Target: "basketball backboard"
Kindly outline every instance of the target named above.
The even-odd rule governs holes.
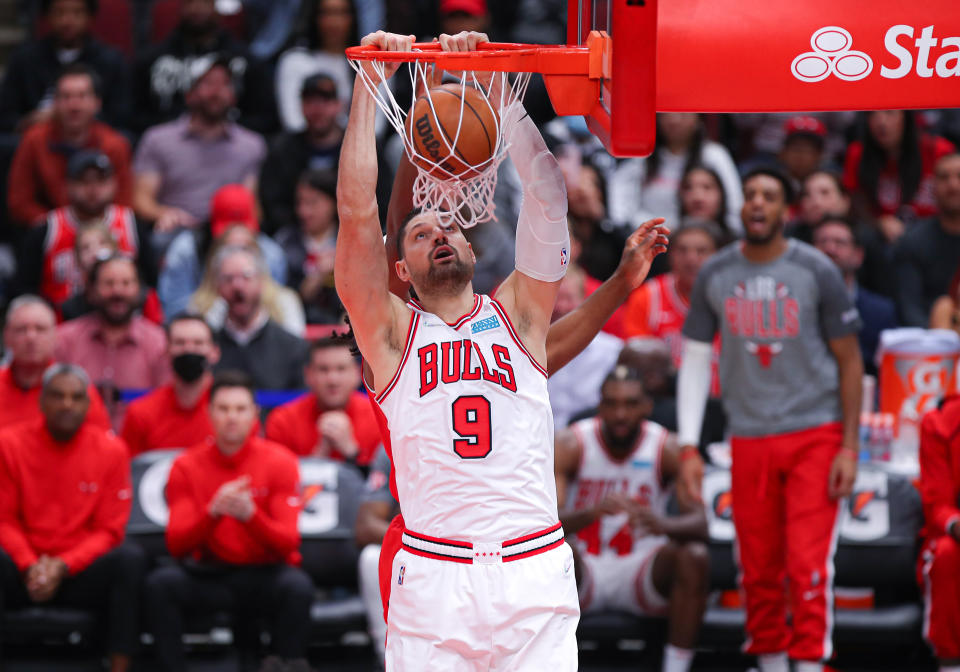
[[[604,61],[604,73],[597,102],[586,117],[589,128],[614,156],[645,156],[652,152],[655,140],[657,25],[657,0],[568,0],[567,45],[584,47],[593,30],[609,36]]]

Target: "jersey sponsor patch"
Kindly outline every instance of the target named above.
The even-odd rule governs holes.
[[[471,323],[471,333],[474,334],[494,329],[501,327],[501,323],[496,315]]]
[[[648,460],[638,459],[634,459],[631,463],[631,467],[641,469],[650,469],[654,467],[653,461]]]

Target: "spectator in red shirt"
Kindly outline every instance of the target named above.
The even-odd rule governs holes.
[[[133,544],[122,545],[131,505],[131,483],[125,446],[112,434],[87,422],[89,380],[81,368],[58,363],[45,372],[40,402],[42,418],[4,430],[0,437],[0,611],[47,603],[106,612],[106,644],[113,672],[127,671],[139,640],[140,591],[146,563],[143,551]]]
[[[960,509],[957,504],[960,493],[960,397],[952,396],[945,399],[938,410],[928,413],[921,424],[920,463],[920,489],[926,523],[923,533],[924,543],[918,564],[918,578],[924,593],[926,619],[923,634],[939,660],[941,670],[954,670],[960,663],[960,630],[957,625],[960,621]]]
[[[22,295],[12,301],[7,311],[4,329],[4,345],[11,358],[8,366],[0,370],[0,429],[24,421],[40,419],[39,401],[43,373],[53,362],[56,339],[56,319],[53,311],[47,303],[37,296]],[[110,429],[110,420],[102,401],[94,386],[89,386],[88,391],[90,402],[89,418],[91,423],[105,429]]]
[[[923,133],[919,130],[914,111],[882,110],[867,113],[863,140],[851,143],[846,156],[843,180],[846,187],[858,200],[859,209],[876,215],[881,233],[888,242],[893,243],[902,236],[906,226],[915,219],[929,217],[937,213],[933,193],[934,166],[940,158],[954,151],[954,146],[946,139]]]
[[[51,210],[69,204],[66,181],[68,159],[77,151],[84,149],[96,149],[109,157],[117,177],[117,202],[125,207],[131,205],[132,187],[130,145],[124,137],[95,118],[101,107],[97,75],[86,65],[74,64],[65,68],[56,81],[51,120],[36,123],[24,135],[11,164],[9,179],[8,206],[11,219],[25,226],[30,226],[39,221]]]
[[[147,579],[145,593],[148,617],[155,640],[157,655],[164,670],[178,672],[186,670],[182,638],[184,613],[232,608],[239,614],[272,616],[272,643],[278,654],[287,660],[304,657],[314,588],[308,575],[298,568],[300,536],[297,526],[300,498],[297,459],[281,446],[252,435],[258,414],[251,377],[239,372],[225,371],[216,375],[210,390],[210,415],[215,437],[189,448],[174,461],[165,490],[170,513],[166,534],[168,551],[181,562],[156,569]]]
[[[285,446],[298,455],[308,455],[350,461],[362,466],[370,463],[380,443],[380,437],[374,413],[365,394],[357,390],[361,383],[360,366],[351,353],[350,347],[334,338],[316,340],[310,347],[308,363],[304,368],[304,379],[311,392],[275,409],[266,422],[266,437]]]
[[[90,290],[95,312],[64,323],[58,328],[56,359],[82,366],[105,397],[115,429],[119,429],[124,408],[119,402],[119,390],[151,388],[167,383],[170,374],[166,359],[166,340],[163,329],[137,313],[140,299],[140,283],[134,262],[127,256],[113,255],[97,262],[91,271]]]
[[[690,294],[701,267],[719,248],[722,234],[718,228],[710,222],[687,220],[671,236],[670,245],[667,255],[670,272],[648,280],[631,294],[625,307],[624,326],[627,337],[643,336],[659,338],[666,342],[670,348],[675,368],[679,368],[682,351],[682,337],[681,332],[689,307]],[[716,371],[716,365],[719,348],[719,337],[714,342],[714,349],[712,394],[717,397],[720,393]]]
[[[172,381],[130,404],[127,409],[122,434],[132,457],[151,450],[182,448],[202,442],[214,434],[208,411],[209,390],[213,379],[211,369],[219,360],[220,350],[215,344],[212,330],[202,317],[184,313],[173,317],[167,326],[167,354],[173,374]]]
[[[97,150],[82,150],[75,153],[67,163],[66,184],[69,203],[53,210],[27,232],[20,253],[18,269],[18,289],[41,294],[58,309],[83,287],[84,279],[77,249],[81,232],[92,229],[103,230],[109,238],[111,247],[137,259],[141,271],[147,279],[156,277],[148,244],[150,231],[136,221],[132,209],[115,203],[117,192],[117,179],[109,156]]]

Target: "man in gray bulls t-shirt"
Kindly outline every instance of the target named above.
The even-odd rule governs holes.
[[[828,258],[811,246],[782,236],[790,195],[790,183],[775,170],[758,169],[744,179],[745,202],[742,211],[745,240],[731,244],[708,261],[698,275],[684,329],[684,349],[678,383],[678,438],[684,446],[678,495],[691,500],[699,499],[702,464],[696,448],[710,379],[711,344],[717,330],[722,335],[719,376],[732,439],[732,504],[746,604],[747,652],[758,655],[761,672],[788,672],[790,660],[796,661],[795,672],[821,672],[823,661],[831,656],[833,554],[839,520],[839,499],[849,494],[855,478],[862,367],[857,337],[860,320],[837,269]],[[792,627],[787,626],[783,575],[788,576],[793,616]]]

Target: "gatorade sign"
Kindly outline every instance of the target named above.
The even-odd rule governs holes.
[[[960,107],[960,10],[954,0],[926,0],[914,4],[897,0],[872,0],[867,11],[862,0],[812,0],[802,3],[755,3],[727,0],[677,0],[659,5],[657,59],[657,111],[750,112],[808,111]]]

